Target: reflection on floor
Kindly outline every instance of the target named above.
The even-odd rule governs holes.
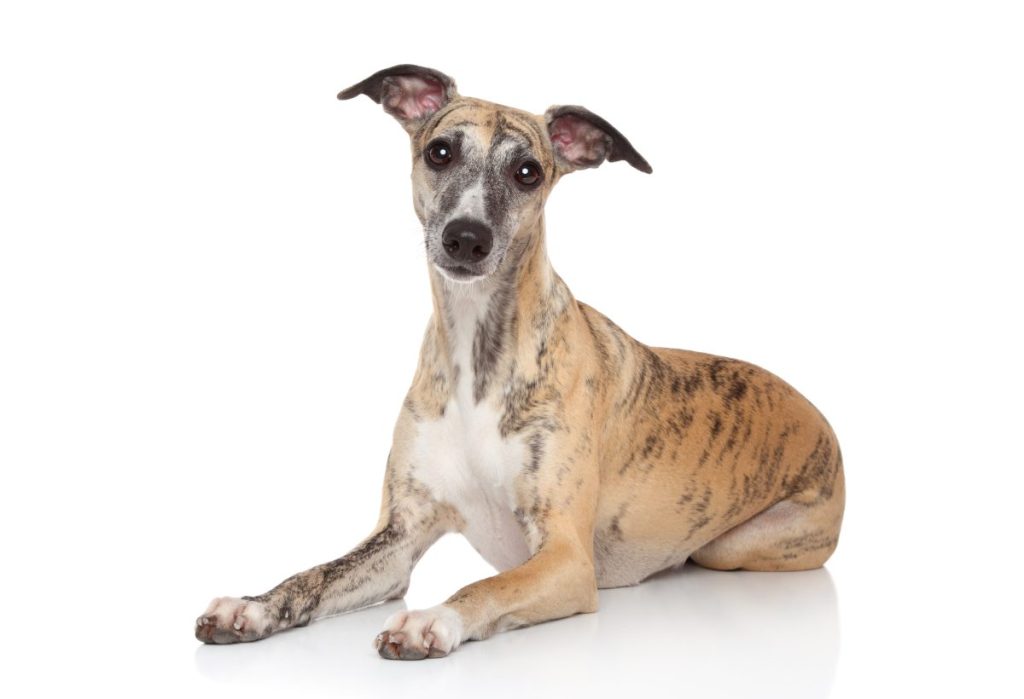
[[[198,672],[208,681],[226,681],[239,689],[248,686],[314,695],[355,696],[386,690],[422,692],[484,693],[488,696],[571,695],[581,678],[613,695],[631,699],[639,691],[673,691],[672,696],[717,697],[823,697],[829,694],[838,658],[839,630],[836,593],[827,569],[796,573],[715,572],[689,565],[657,576],[636,587],[602,591],[600,612],[505,633],[484,642],[467,643],[449,658],[408,663],[379,660],[370,644],[385,616],[404,606],[397,602],[318,622],[257,643],[226,647],[199,647],[195,656]]]

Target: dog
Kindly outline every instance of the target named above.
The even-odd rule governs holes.
[[[837,546],[845,499],[842,459],[836,437],[824,417],[802,396],[772,373],[742,361],[682,350],[651,348],[635,340],[599,312],[575,299],[549,262],[545,246],[544,204],[558,179],[574,171],[620,160],[647,174],[652,167],[611,123],[581,106],[555,106],[541,116],[458,94],[454,80],[437,70],[402,64],[374,74],[337,95],[342,101],[365,94],[399,122],[411,138],[414,209],[423,227],[434,310],[422,345],[418,367],[399,415],[387,464],[379,522],[368,537],[344,557],[294,575],[259,597],[216,598],[196,623],[195,635],[206,644],[254,641],[313,620],[404,596],[416,561],[443,533],[460,532],[501,573],[466,586],[436,607],[393,614],[373,641],[381,657],[404,660],[445,657],[462,643],[518,627],[598,610],[598,589],[633,585],[653,574],[688,561],[719,570],[793,571],[821,567]]]

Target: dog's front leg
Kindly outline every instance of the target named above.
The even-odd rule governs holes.
[[[405,660],[445,656],[465,641],[484,639],[497,632],[585,612],[596,611],[598,598],[591,546],[583,545],[575,523],[567,521],[548,521],[546,540],[532,557],[520,566],[465,587],[442,604],[426,610],[398,612],[385,622],[385,629],[375,640],[378,651],[384,658]]]
[[[259,640],[286,628],[304,625],[315,619],[364,607],[385,600],[401,597],[407,589],[412,568],[421,555],[450,527],[445,509],[409,478],[401,479],[389,465],[387,484],[380,522],[372,534],[345,556],[292,576],[261,596],[236,598],[228,597],[214,599],[207,610],[197,619],[195,633],[197,638],[206,643],[220,644]]]

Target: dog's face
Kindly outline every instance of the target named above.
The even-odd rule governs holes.
[[[428,258],[441,275],[454,282],[472,283],[516,262],[538,232],[544,204],[555,182],[566,172],[599,165],[606,160],[624,159],[638,169],[650,173],[650,167],[617,130],[601,118],[580,107],[553,107],[541,116],[456,94],[454,81],[439,72],[416,66],[403,65],[382,71],[338,94],[342,100],[364,93],[383,105],[409,133],[412,143],[414,206],[423,227]]]
[[[445,277],[455,281],[471,281],[493,273],[501,267],[514,240],[520,247],[526,244],[525,236],[536,229],[547,195],[557,176],[551,144],[538,117],[516,110],[473,99],[458,98],[440,111],[413,136],[413,193],[416,212],[423,225],[428,258]]]

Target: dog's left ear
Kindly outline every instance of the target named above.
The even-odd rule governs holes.
[[[553,106],[546,111],[545,118],[559,168],[566,172],[589,167],[596,167],[606,160],[611,161],[624,160],[641,172],[652,173],[652,168],[621,133],[603,118],[580,106]]]
[[[457,96],[456,86],[453,79],[436,70],[409,64],[403,64],[382,70],[339,93],[337,99],[345,101],[363,93],[382,106],[391,115],[411,134],[415,133],[426,120]]]

